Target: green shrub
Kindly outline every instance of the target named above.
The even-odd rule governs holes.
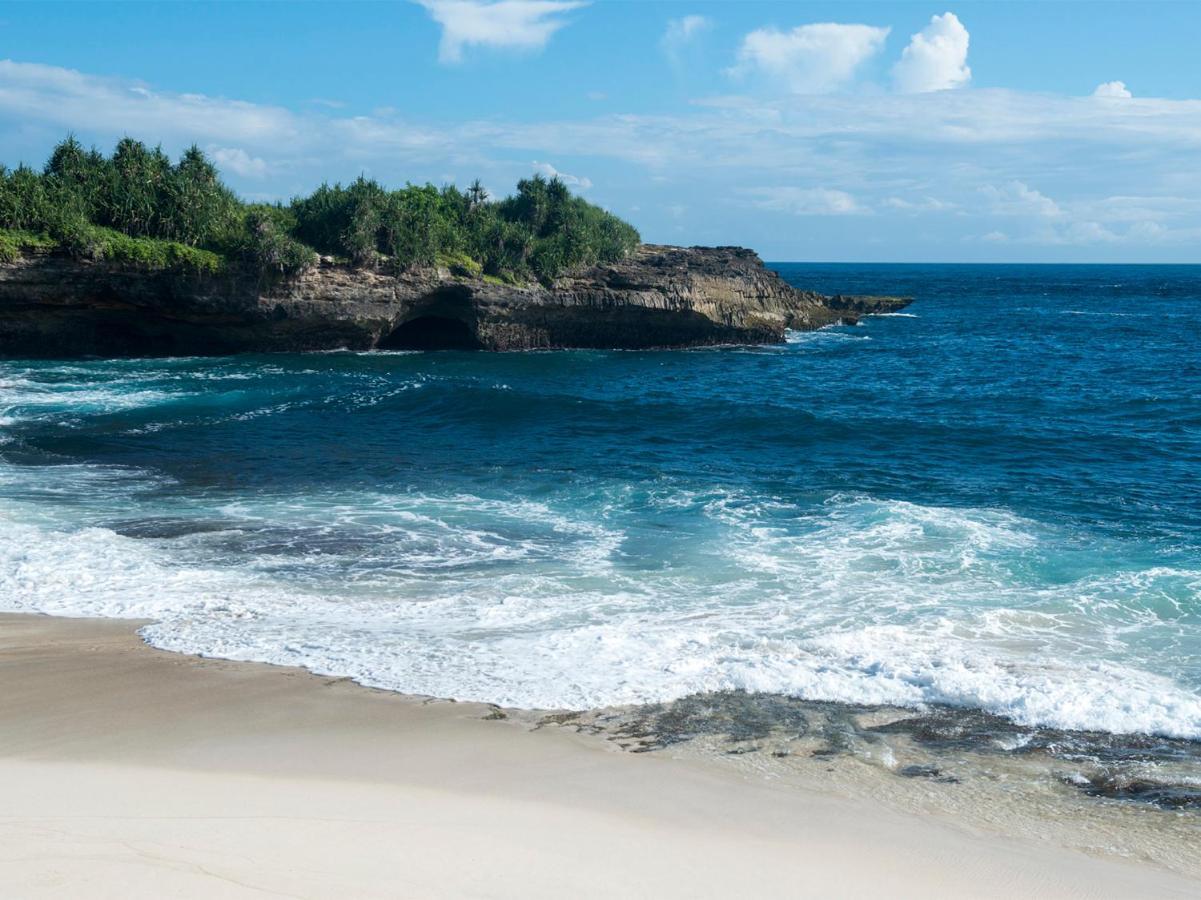
[[[20,230],[0,229],[0,262],[11,262],[19,258],[29,251],[46,251],[53,250],[56,246],[56,242],[48,236]]]
[[[560,179],[537,176],[519,182],[514,196],[495,202],[477,180],[468,190],[410,184],[393,192],[362,176],[348,186],[324,184],[307,197],[296,197],[289,205],[244,204],[222,183],[215,167],[198,147],[190,147],[175,164],[163,151],[126,137],[109,158],[69,137],[56,147],[41,173],[23,165],[12,171],[0,167],[0,230],[49,235],[63,251],[81,258],[102,259],[139,268],[216,272],[227,258],[269,274],[288,276],[314,264],[318,252],[361,266],[381,265],[397,272],[443,264],[460,277],[492,276],[515,284],[534,277],[548,283],[570,268],[620,259],[640,243],[636,229],[572,193]],[[21,248],[7,238],[2,252],[10,257]]]
[[[447,252],[439,252],[436,257],[436,266],[448,269],[453,276],[468,278],[479,278],[482,273],[482,265],[466,253],[461,251],[451,251]]]
[[[288,236],[287,224],[294,219],[289,211],[273,206],[256,206],[250,208],[245,215],[241,241],[237,249],[240,258],[262,273],[283,276],[293,275],[316,263],[316,253],[309,247]]]
[[[54,236],[58,247],[69,254],[78,258],[109,262],[122,266],[150,271],[173,271],[203,274],[215,274],[223,268],[224,261],[217,253],[173,241],[129,236],[112,229],[79,222],[75,222],[59,230]]]

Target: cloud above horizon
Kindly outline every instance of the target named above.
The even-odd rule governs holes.
[[[669,20],[660,44],[671,65],[678,71],[683,64],[685,50],[695,42],[698,36],[712,28],[713,24],[711,19],[702,15],[693,14]]]
[[[1003,186],[986,185],[981,188],[981,192],[991,203],[992,211],[1000,215],[1013,216],[1030,216],[1046,218],[1059,218],[1064,213],[1057,203],[1037,190],[1018,180],[1014,180]]]
[[[1116,80],[1103,83],[1097,86],[1093,93],[1093,97],[1119,99],[1128,99],[1134,96],[1123,81]]]
[[[575,187],[584,192],[592,187],[592,181],[586,177],[569,174],[561,171],[549,163],[535,160],[532,164],[533,171],[549,179],[557,178],[569,187]]]
[[[259,157],[253,157],[242,148],[231,148],[209,145],[207,151],[219,169],[231,171],[238,175],[249,178],[263,178],[270,172],[266,161]]]
[[[464,48],[473,46],[522,50],[542,49],[557,30],[568,24],[563,14],[587,5],[583,0],[416,0],[443,29],[439,49],[439,59],[441,63],[454,64],[462,61]]]
[[[394,184],[457,173],[507,187],[534,170],[587,174],[562,176],[619,213],[632,216],[650,238],[732,239],[768,247],[802,238],[785,223],[806,216],[823,216],[832,228],[871,229],[877,240],[910,241],[927,232],[943,247],[949,239],[985,248],[1003,234],[1006,246],[1186,247],[1201,244],[1201,175],[1192,164],[1201,148],[1201,101],[1132,98],[1100,103],[1096,98],[979,88],[910,94],[798,95],[774,99],[729,97],[700,101],[671,114],[592,114],[584,105],[572,118],[468,119],[451,123],[413,120],[387,110],[363,116],[305,103],[297,109],[194,93],[169,92],[150,85],[40,64],[4,60],[0,62],[0,124],[7,132],[5,163],[41,163],[53,142],[71,130],[108,148],[125,133],[157,143],[176,154],[193,141],[210,150],[233,185],[256,199],[310,190],[324,179],[350,179],[363,172]],[[730,210],[755,210],[753,218],[731,218]],[[688,217],[671,212],[687,197]]]
[[[749,190],[753,205],[761,209],[784,212],[796,216],[819,216],[863,214],[869,212],[852,195],[845,191],[820,187],[814,188],[803,188],[791,186],[756,188]]]
[[[737,79],[759,74],[797,94],[819,94],[837,91],[853,81],[863,64],[882,49],[891,28],[858,24],[816,23],[799,26],[785,32],[773,27],[757,29],[744,37],[738,51],[736,64],[727,71]]]
[[[946,90],[965,86],[971,80],[971,70],[967,63],[970,34],[953,12],[934,16],[926,28],[912,36],[901,57],[893,69],[893,79],[897,90],[904,93],[919,93]]]

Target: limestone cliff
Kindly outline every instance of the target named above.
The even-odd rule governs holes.
[[[11,357],[185,355],[351,348],[439,349],[638,348],[781,342],[786,329],[811,329],[905,306],[905,298],[827,297],[791,288],[751,251],[738,248],[684,248],[644,245],[626,260],[572,273],[551,285],[516,286],[435,269],[396,276],[326,263],[287,281],[267,281],[236,272],[218,276],[138,271],[44,253],[0,264],[0,355]]]

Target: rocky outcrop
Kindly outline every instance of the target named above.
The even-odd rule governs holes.
[[[551,285],[512,285],[435,269],[396,276],[326,262],[294,278],[273,283],[238,273],[208,276],[144,272],[50,254],[33,255],[0,265],[0,355],[15,357],[190,355],[332,349],[429,349],[644,348],[783,341],[786,329],[811,329],[905,306],[904,298],[828,297],[791,288],[751,251],[738,248],[682,248],[644,245],[624,261],[572,273]]]

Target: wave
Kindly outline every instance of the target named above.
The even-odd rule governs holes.
[[[1086,574],[1056,583],[1032,571],[1047,554],[1068,551],[1043,525],[997,509],[957,509],[839,494],[809,511],[777,498],[729,490],[659,490],[633,497],[628,486],[603,488],[575,505],[471,494],[338,494],[214,499],[203,507],[165,508],[138,519],[115,515],[119,497],[157,496],[152,474],[81,466],[58,472],[7,469],[11,502],[0,517],[0,602],[7,610],[153,619],[144,637],[165,650],[299,666],[389,690],[534,708],[584,708],[674,699],[688,694],[735,688],[851,703],[974,706],[1031,725],[1201,738],[1201,696],[1168,666],[1151,673],[1138,665],[1140,640],[1179,649],[1197,623],[1170,610],[1196,610],[1201,599],[1201,572],[1162,565],[1120,570],[1089,563]],[[682,534],[648,532],[625,514],[634,507],[680,517]],[[43,502],[50,490],[93,498],[88,511]]]
[[[845,326],[835,325],[807,331],[786,330],[785,335],[785,343],[791,345],[805,345],[872,341],[871,335],[853,333],[843,330],[835,330],[855,326]]]

